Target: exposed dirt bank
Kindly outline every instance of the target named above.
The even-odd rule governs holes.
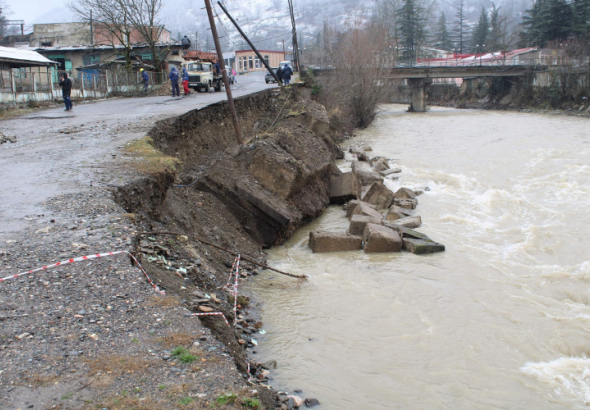
[[[310,88],[294,85],[284,90],[271,90],[237,99],[236,104],[246,143],[242,147],[236,146],[227,104],[221,103],[171,119],[159,122],[150,133],[154,145],[165,155],[177,158],[182,164],[177,174],[162,171],[136,181],[118,190],[115,198],[128,212],[138,216],[138,229],[148,232],[170,231],[182,233],[187,237],[149,234],[135,237],[134,243],[144,265],[157,284],[166,289],[168,295],[178,295],[184,305],[192,312],[222,311],[232,325],[234,320],[233,297],[221,289],[226,283],[234,256],[191,239],[198,237],[235,252],[247,255],[263,263],[266,259],[262,249],[283,243],[296,229],[319,215],[329,202],[329,180],[332,173],[339,172],[333,161],[342,154],[331,131],[324,107],[310,100]],[[220,316],[206,316],[201,319],[226,346],[241,372],[245,373],[250,362],[251,376],[258,382],[266,382],[268,374],[251,355],[255,353],[255,336],[263,324],[247,307],[249,299],[239,296],[238,325],[228,327]],[[267,408],[279,406],[275,394],[263,387],[258,389],[259,397]],[[257,273],[257,265],[245,262],[240,265],[243,280]]]

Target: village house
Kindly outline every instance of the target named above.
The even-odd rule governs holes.
[[[240,50],[235,52],[235,60],[237,64],[238,72],[242,73],[249,72],[265,71],[266,69],[264,65],[253,50]],[[285,53],[282,51],[259,50],[260,53],[269,65],[274,68],[279,66],[280,62],[285,60]]]
[[[123,55],[124,46],[119,39],[103,26],[99,24],[93,24],[92,29],[88,23],[75,23],[34,24],[29,47],[46,57],[58,63],[58,70],[66,71],[73,74],[79,69],[121,59]],[[180,54],[181,47],[180,42],[171,40],[170,33],[167,29],[161,28],[159,33],[157,46],[162,60],[181,62],[182,58]],[[132,48],[131,57],[137,61],[144,61],[149,64],[153,58],[152,52],[139,32],[131,28],[129,36],[129,42]]]

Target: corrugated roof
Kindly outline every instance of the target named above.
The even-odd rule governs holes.
[[[11,48],[12,47],[0,47],[0,60],[7,62],[12,62],[16,64],[20,63],[28,65],[52,65],[56,63],[48,59],[37,52],[32,50]]]
[[[75,51],[79,50],[83,51],[90,50],[113,50],[113,45],[76,45],[74,46],[70,46],[40,47],[36,47],[35,50],[44,51]],[[175,42],[162,42],[156,43],[156,47],[164,47],[181,46],[181,41]],[[134,48],[144,48],[149,47],[149,43],[131,43],[132,50]],[[126,47],[122,44],[118,44],[114,47],[117,49],[123,49]]]

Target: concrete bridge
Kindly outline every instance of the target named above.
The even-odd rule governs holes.
[[[386,75],[387,79],[406,79],[412,91],[412,102],[410,107],[410,111],[419,112],[426,112],[426,94],[425,90],[428,85],[432,84],[432,79],[437,78],[463,78],[486,77],[514,77],[530,75],[534,72],[545,71],[546,67],[534,64],[524,65],[502,65],[498,62],[493,65],[475,65],[427,66],[419,66],[406,68],[398,67],[390,69]]]

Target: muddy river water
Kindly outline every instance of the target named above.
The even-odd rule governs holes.
[[[384,105],[373,125],[349,142],[371,144],[375,154],[391,158],[403,171],[401,180],[385,182],[391,189],[401,186],[431,188],[418,198],[424,233],[446,245],[446,252],[434,255],[341,253],[313,254],[307,246],[309,230],[347,230],[348,222],[341,207],[329,207],[322,217],[302,229],[285,245],[270,252],[269,260],[279,269],[311,275],[309,281],[302,284],[269,272],[259,275],[248,289],[266,302],[262,306],[266,335],[258,335],[257,361],[276,359],[280,366],[271,373],[276,389],[303,389],[302,397],[318,397],[324,409],[566,409],[590,407],[590,120],[567,116],[434,108],[426,114],[408,114],[402,105]]]

